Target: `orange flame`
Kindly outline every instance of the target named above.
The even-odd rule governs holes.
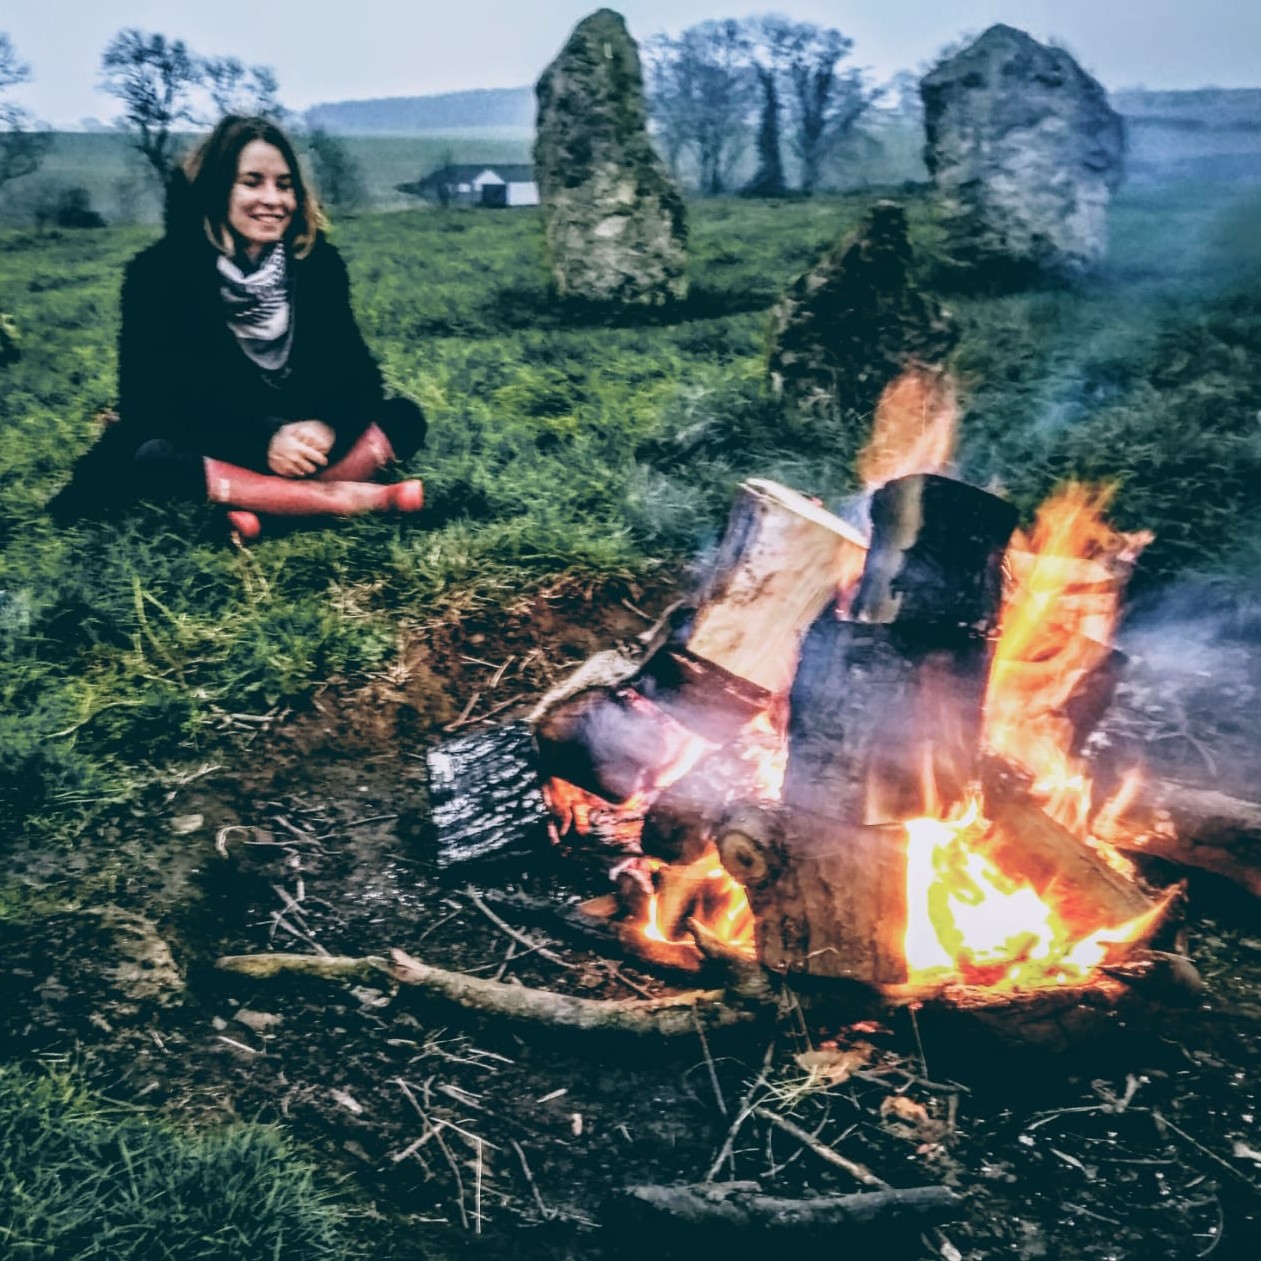
[[[864,487],[873,489],[899,477],[920,473],[938,473],[949,463],[954,451],[959,407],[955,384],[948,372],[914,364],[886,386],[876,406],[871,435],[857,462],[857,472]]]
[[[954,981],[1006,989],[1066,984],[1083,980],[1108,958],[1111,948],[1135,942],[1150,932],[1166,908],[1163,902],[1125,923],[1100,926],[1085,936],[1073,933],[1053,904],[1024,881],[1012,880],[982,852],[989,825],[974,800],[960,817],[952,821],[923,818],[907,822],[908,914],[905,948],[910,983],[936,986]]]
[[[992,751],[1029,774],[1046,812],[1070,829],[1083,834],[1090,811],[1090,783],[1074,747],[1075,733],[1070,711],[1073,698],[1110,656],[1122,590],[1140,550],[1152,539],[1148,532],[1126,534],[1113,529],[1102,516],[1112,491],[1070,483],[1040,508],[1031,533],[1017,536],[1007,554],[1009,578],[986,697],[985,740]]]
[[[1043,505],[1029,534],[1016,537],[1008,554],[1008,583],[986,696],[984,736],[990,750],[1028,774],[1041,808],[1120,873],[1133,880],[1133,865],[1097,837],[1116,828],[1136,789],[1137,775],[1129,776],[1092,822],[1092,784],[1076,748],[1071,702],[1110,657],[1124,584],[1149,534],[1118,532],[1103,519],[1110,492],[1071,483]],[[906,957],[911,981],[936,985],[955,980],[1005,988],[1067,983],[1082,979],[1107,958],[1110,949],[1139,940],[1152,929],[1166,907],[1162,904],[1124,924],[1097,925],[1084,935],[1080,926],[1070,927],[1049,888],[1041,896],[1027,881],[1010,878],[985,851],[989,826],[976,802],[955,819],[923,818],[907,822],[908,852]]]

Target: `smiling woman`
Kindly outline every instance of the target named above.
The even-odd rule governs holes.
[[[230,525],[245,538],[262,531],[258,514],[347,516],[380,511],[415,512],[423,506],[423,486],[417,479],[386,486],[370,480],[391,461],[411,456],[423,440],[425,422],[415,402],[385,396],[381,374],[353,319],[346,266],[324,235],[325,218],[287,136],[268,119],[226,116],[174,178],[168,192],[165,237],[129,263],[123,285],[119,365],[119,420],[80,463],[70,484],[49,503],[54,516],[64,520],[139,500],[204,499],[227,506]]]

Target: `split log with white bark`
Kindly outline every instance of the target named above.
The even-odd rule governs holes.
[[[726,533],[703,584],[687,645],[688,651],[773,696],[785,694],[792,682],[800,639],[821,611],[856,583],[866,556],[866,542],[861,533],[808,498],[780,484],[761,478],[742,483],[729,517]]]

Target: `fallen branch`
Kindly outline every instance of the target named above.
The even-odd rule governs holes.
[[[696,991],[654,999],[596,1000],[495,982],[427,965],[394,948],[391,952],[393,978],[402,983],[419,986],[468,1010],[483,1014],[542,1023],[562,1028],[664,1036],[695,1036],[698,1022],[708,1031],[750,1023],[763,1013],[752,1007],[728,1004],[724,990]]]
[[[733,1182],[674,1187],[650,1185],[628,1187],[625,1193],[629,1210],[667,1219],[674,1225],[707,1229],[803,1231],[858,1230],[902,1225],[921,1230],[957,1215],[959,1200],[948,1188],[933,1186],[884,1190],[842,1195],[821,1195],[802,1200],[764,1195],[756,1182]]]
[[[545,1024],[560,1028],[664,1036],[695,1036],[699,1027],[707,1032],[754,1022],[769,1009],[729,1002],[725,990],[699,990],[654,999],[596,1000],[496,982],[427,965],[394,948],[389,962],[379,956],[319,956],[278,952],[256,955],[224,956],[215,962],[218,969],[262,980],[286,973],[333,979],[374,977],[384,972],[401,984],[414,985],[478,1014]]]
[[[284,973],[312,976],[323,979],[376,979],[380,973],[391,974],[389,962],[381,956],[347,956],[311,955],[283,952],[273,952],[264,954],[236,955],[219,957],[215,965],[218,969],[258,979],[269,979]]]

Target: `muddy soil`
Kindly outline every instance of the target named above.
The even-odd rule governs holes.
[[[374,1257],[617,1257],[708,1246],[618,1214],[625,1187],[745,1177],[782,1196],[859,1191],[855,1178],[819,1155],[829,1146],[893,1186],[948,1185],[961,1197],[957,1219],[935,1232],[908,1231],[878,1241],[891,1260],[1046,1258],[1135,1261],[1261,1256],[1261,939],[1255,902],[1208,878],[1192,877],[1182,934],[1207,989],[1149,986],[1118,1008],[1072,1024],[1073,1036],[1053,1052],[1005,1027],[794,1000],[750,1033],[648,1044],[475,1019],[387,982],[249,981],[214,970],[217,956],[275,949],[360,955],[400,946],[430,964],[588,997],[625,998],[669,992],[676,980],[584,948],[534,923],[514,925],[550,948],[551,959],[510,937],[475,905],[470,887],[565,899],[602,892],[596,867],[552,852],[443,876],[435,867],[423,753],[433,742],[515,714],[582,659],[642,632],[675,593],[666,581],[657,588],[566,585],[434,632],[399,669],[357,688],[331,688],[304,714],[214,763],[172,770],[166,783],[63,853],[10,852],[6,882],[28,912],[1,922],[0,1036],[18,1057],[71,1056],[105,1092],[201,1124],[222,1116],[283,1121],[363,1208],[358,1228]],[[813,1147],[774,1124],[766,1114],[786,1116],[815,1137]],[[1238,724],[1224,723],[1223,741],[1239,741]],[[828,1236],[808,1245],[849,1246]]]

